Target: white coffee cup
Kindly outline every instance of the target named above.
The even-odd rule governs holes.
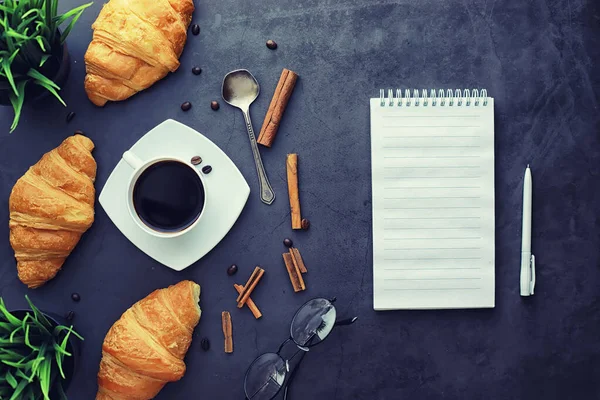
[[[147,160],[142,160],[131,151],[126,151],[121,158],[134,170],[129,181],[127,200],[128,210],[132,218],[142,230],[153,236],[163,238],[171,238],[181,236],[195,227],[199,222],[204,214],[206,208],[207,196],[204,197],[204,203],[200,212],[193,223],[186,227],[178,231],[162,231],[154,228],[143,221],[139,216],[135,208],[134,201],[134,189],[139,178],[148,168],[157,163],[167,161],[175,161],[187,166],[194,171],[197,175],[206,194],[206,184],[204,179],[198,168],[190,163],[176,157],[168,156],[154,158]]]

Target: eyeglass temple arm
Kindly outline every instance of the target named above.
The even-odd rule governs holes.
[[[300,365],[304,358],[307,352],[306,351],[302,351],[302,353],[298,362],[295,367],[290,374],[289,378],[285,385],[284,392],[283,400],[287,400],[289,388],[295,376],[298,369],[299,369]]]
[[[290,374],[289,378],[285,386],[283,400],[287,400],[288,396],[288,391],[299,368],[301,363],[303,360],[307,352],[303,351],[297,364]],[[335,326],[344,326],[353,324],[359,317],[353,317],[351,318],[344,319],[335,322]],[[278,353],[283,347],[290,339],[287,339],[280,347]]]
[[[354,323],[358,318],[359,317],[354,317],[350,318],[339,320],[335,322],[335,326],[341,326],[350,325]]]

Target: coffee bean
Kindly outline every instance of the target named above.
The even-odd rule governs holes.
[[[199,156],[194,156],[193,158],[192,156],[191,163],[194,165],[198,165],[202,163],[202,158]]]
[[[83,131],[79,130],[77,130],[73,133],[75,134],[78,135],[76,134],[81,135],[85,135]]]
[[[76,115],[75,112],[70,112],[67,114],[66,121],[67,122],[71,122],[75,116]]]
[[[293,241],[291,239],[287,238],[285,238],[283,242],[283,243],[286,247],[291,248],[293,245]]]
[[[208,351],[210,348],[210,343],[208,339],[209,338],[203,338],[201,341],[201,347],[204,351]]]
[[[202,69],[200,67],[196,66],[192,68],[192,73],[195,75],[200,75],[202,71]]]
[[[216,101],[211,101],[211,109],[216,111],[217,110],[220,108],[220,104]]]
[[[73,320],[75,315],[74,311],[70,311],[66,316],[67,321],[71,321]]]
[[[81,299],[79,294],[77,293],[73,293],[71,297],[73,301],[77,302],[81,301],[79,300]]]
[[[202,172],[205,174],[209,174],[212,170],[212,167],[209,165],[207,165],[202,168]]]
[[[181,108],[184,112],[188,111],[190,110],[192,106],[191,103],[186,101],[187,102],[182,103]]]
[[[194,24],[193,26],[192,24],[192,28],[191,30],[193,35],[198,35],[200,32],[200,26],[198,24]]]
[[[277,43],[274,41],[269,39],[268,41],[267,39],[266,45],[269,49],[273,50],[277,49]]]
[[[301,228],[304,230],[308,230],[310,226],[310,221],[307,219],[302,219],[301,224]]]
[[[234,275],[238,270],[238,268],[236,264],[232,264],[227,270],[227,274],[230,276]]]

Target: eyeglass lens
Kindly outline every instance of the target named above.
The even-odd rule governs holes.
[[[297,345],[304,347],[311,347],[323,341],[329,334],[335,325],[336,317],[336,309],[328,299],[318,298],[310,301],[300,308],[292,320],[291,329],[291,337]]]
[[[273,398],[280,390],[285,380],[287,369],[285,361],[276,353],[266,353],[257,358],[249,368],[245,381],[245,393],[248,399],[253,400],[268,400]]]

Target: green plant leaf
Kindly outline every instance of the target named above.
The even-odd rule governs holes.
[[[2,67],[3,71],[13,90],[14,94],[18,96],[18,93],[11,69],[11,64],[14,59],[20,50],[18,49],[13,52],[9,58],[3,58],[2,63]]]
[[[15,334],[23,330],[24,329],[20,326],[16,328],[11,332],[11,333],[9,337],[10,342],[13,342]]]
[[[6,331],[11,332],[13,328],[13,325],[7,322],[0,322],[0,329],[2,329]]]
[[[43,41],[41,36],[37,36],[35,39],[39,46],[42,51],[46,52],[46,48]]]
[[[16,372],[16,375],[21,378],[24,379],[26,379],[29,383],[33,382],[33,376],[28,376],[20,369],[19,368]]]
[[[14,338],[12,342],[8,339],[0,338],[0,344],[3,348],[10,347],[20,347],[18,346],[24,344],[24,338],[22,337],[16,337],[18,338]]]
[[[2,363],[6,365],[10,366],[17,369],[29,370],[30,369],[32,365],[32,361],[30,361],[26,363],[18,362],[14,362],[3,360],[2,359]]]
[[[15,378],[12,374],[10,370],[8,370],[5,375],[6,380],[9,385],[14,389],[17,387],[18,383]]]
[[[67,333],[63,339],[60,345],[60,346],[64,352],[66,352],[66,348],[68,341],[69,337],[73,331],[70,327]]]
[[[18,39],[27,40],[31,38],[26,35],[16,31],[11,28],[6,30],[5,35]]]
[[[39,16],[40,14],[40,10],[36,8],[31,8],[21,16],[21,19],[24,20],[31,15],[36,14],[36,16]]]
[[[63,378],[61,379],[66,379],[65,376],[62,366],[63,360],[63,355],[58,352],[56,352],[55,355],[56,363],[58,367],[60,375]]]
[[[10,129],[11,134],[17,126],[20,119],[21,112],[25,97],[25,87],[28,81],[22,81],[17,84],[17,95],[10,94],[9,98],[13,107],[14,113],[14,118]],[[19,324],[20,320],[8,313],[3,306],[0,310],[7,318],[11,323],[12,321],[7,315],[14,318]]]
[[[53,19],[57,16],[58,10],[58,0],[47,0],[45,1],[50,1],[52,6],[51,9],[51,15]]]
[[[56,25],[60,25],[68,19],[77,15],[78,14],[80,15],[86,8],[90,7],[93,3],[94,2],[89,2],[91,3],[84,4],[75,8],[70,10],[63,14],[55,17],[54,20],[56,23]]]
[[[81,16],[84,10],[88,7],[94,3],[88,3],[74,9],[63,15],[63,16],[70,13],[74,11],[76,11],[76,12],[72,19],[62,33],[61,32],[60,41],[61,45],[64,44],[68,36],[75,25]]]
[[[61,354],[69,357],[73,355],[72,354],[65,350],[67,349],[62,347],[64,346],[56,344],[52,345],[56,352],[56,354]]]
[[[53,326],[45,316],[32,302],[27,295],[25,295],[26,301],[27,301],[29,306],[33,312],[34,314],[34,320],[39,321],[45,326],[49,329]],[[37,71],[30,68],[30,72],[33,71],[37,74],[44,79],[48,80],[46,77]],[[35,76],[31,76],[35,79],[40,79]],[[58,89],[60,89],[57,85],[53,85]]]
[[[26,327],[28,318],[29,319],[31,319],[31,313],[28,312],[24,315],[26,316],[22,319],[20,327],[24,330]]]
[[[43,66],[47,60],[52,56],[48,55],[43,55],[40,60],[39,68],[40,66],[40,68],[43,67]]]
[[[27,325],[25,331],[25,344],[33,350],[38,351],[39,351],[39,347],[32,344],[31,345],[29,334],[30,329],[30,325]]]
[[[57,90],[61,90],[59,89],[61,88],[52,81],[38,71],[32,68],[28,71],[27,75],[39,82],[44,83],[45,86],[48,86],[53,88]]]
[[[53,335],[56,336],[61,332],[64,331],[71,331],[72,334],[81,340],[84,341],[84,338],[80,335],[73,329],[73,325],[72,325],[69,327],[63,325],[59,325],[54,328]]]
[[[67,106],[63,99],[62,99],[58,93],[55,89],[44,82],[38,81],[40,80],[35,80],[34,83],[38,85],[43,87],[56,97],[61,103],[65,108]]]
[[[33,362],[31,369],[31,377],[33,378],[38,372],[41,363],[47,358],[45,357],[47,345],[48,344],[44,343],[40,346],[40,350],[38,354],[36,359]]]
[[[57,0],[45,0],[43,4],[43,8],[45,15],[45,24],[47,27],[51,27],[52,25],[53,14],[52,13],[53,7],[52,9],[53,4],[51,3],[57,3]],[[54,40],[54,33],[50,32],[51,37],[50,35],[51,40],[50,40],[53,44]]]
[[[2,298],[0,298],[0,312],[2,313],[9,323],[14,324],[12,325],[18,326],[21,324],[21,320],[20,320],[11,314],[7,309],[4,303]]]
[[[22,354],[18,352],[17,352],[4,347],[0,348],[0,360],[7,360],[11,361],[18,360],[24,360],[25,356]]]
[[[50,400],[49,396],[49,392],[51,380],[50,381],[51,369],[51,361],[45,359],[40,370],[40,374],[39,378],[40,382],[40,388],[44,396],[44,400]]]
[[[19,383],[14,392],[10,398],[10,400],[16,400],[21,398],[21,393],[29,383],[27,380],[22,379]]]

